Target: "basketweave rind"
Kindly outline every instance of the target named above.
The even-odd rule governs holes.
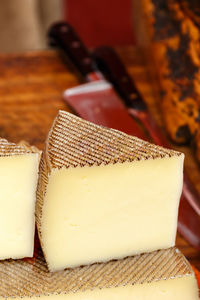
[[[106,128],[82,119],[70,113],[63,111],[59,111],[59,112],[53,123],[51,130],[50,130],[46,144],[45,152],[45,156],[49,169],[67,167],[88,166],[115,163],[122,163],[128,161],[135,161],[168,157],[181,155],[181,153],[170,149],[166,149],[160,146],[158,146],[142,140],[134,136],[131,136],[117,130]]]
[[[121,260],[115,260],[105,263],[96,263],[92,265],[75,268],[57,272],[49,272],[41,252],[37,252],[37,257],[29,260],[16,260],[0,261],[0,298],[11,298],[38,297],[44,295],[75,293],[79,292],[90,291],[95,289],[110,288],[155,282],[161,280],[173,279],[185,276],[190,276],[194,274],[191,267],[181,252],[175,248],[176,247],[165,250],[159,250],[151,253],[138,255],[133,257],[129,257]]]
[[[18,144],[12,143],[6,140],[7,139],[0,138],[0,157],[11,156],[16,155],[20,155],[30,153],[38,153],[40,156],[41,152],[42,151],[38,150],[35,146],[28,145],[30,144],[24,141],[20,141]]]

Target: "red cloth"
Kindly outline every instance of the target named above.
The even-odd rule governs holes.
[[[198,284],[199,288],[199,292],[200,291],[200,272],[193,266],[192,266],[195,273]],[[199,293],[199,294],[200,294],[200,293]]]
[[[64,0],[66,9],[65,10],[65,19],[74,26],[80,36],[89,47],[93,47],[101,45],[108,45],[112,46],[119,45],[126,45],[135,43],[132,27],[131,0],[101,0],[97,1],[91,0]]]

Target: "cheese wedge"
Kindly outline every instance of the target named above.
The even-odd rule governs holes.
[[[115,261],[111,261],[107,263],[95,264],[89,266],[79,267],[58,272],[48,272],[46,265],[43,258],[39,252],[36,259],[0,262],[0,299],[33,300],[107,300],[145,300],[198,300],[198,289],[195,277],[191,267],[182,254],[175,248],[157,251],[149,254],[144,254]]]
[[[9,143],[6,139],[0,139],[0,259],[31,257],[33,256],[34,237],[35,225],[35,219],[34,215],[35,211],[36,193],[38,175],[39,155],[40,157],[39,151],[35,147],[31,147],[25,143],[21,143],[17,145],[13,143]]]
[[[60,111],[52,126],[46,143],[46,147],[41,164],[36,211],[38,229],[42,248],[50,271],[61,270],[67,267],[72,267],[115,259],[174,246],[177,226],[177,217],[179,201],[182,188],[183,174],[183,164],[184,154],[162,148],[115,130],[100,127],[63,111]]]

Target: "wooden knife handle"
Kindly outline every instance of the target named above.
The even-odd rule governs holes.
[[[132,79],[126,70],[126,69],[120,58],[114,49],[106,46],[96,48],[93,52],[93,56],[96,62],[98,68],[104,75],[114,86],[128,107],[135,108],[138,110],[146,110],[146,105],[139,92],[134,84]]]
[[[69,58],[78,70],[83,76],[87,76],[90,73],[95,72],[96,68],[91,56],[89,52],[83,43],[78,35],[72,27],[72,26],[65,22],[60,22],[53,24],[50,28],[48,33],[49,41],[50,45],[60,47]]]

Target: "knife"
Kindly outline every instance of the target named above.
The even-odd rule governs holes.
[[[171,147],[161,130],[152,117],[141,95],[135,85],[132,78],[128,73],[125,67],[117,53],[113,48],[104,46],[105,47],[99,47],[93,51],[93,56],[97,64],[98,68],[103,74],[114,86],[120,95],[128,109],[130,113],[133,117],[141,122],[148,133],[151,139],[154,143],[164,147],[171,148]],[[184,170],[184,180],[183,193],[186,197],[188,201],[195,211],[200,215],[200,196],[194,187],[190,180],[186,170]]]
[[[125,106],[115,91],[110,83],[105,80],[103,75],[98,71],[92,58],[89,52],[71,26],[68,23],[60,22],[53,25],[50,29],[48,35],[49,36],[51,45],[56,45],[65,52],[76,68],[86,80],[88,83],[69,89],[65,92],[64,97],[67,101],[67,102],[79,116],[97,124],[123,131],[129,134],[141,136],[145,140],[145,136],[142,130],[136,122],[132,119]]]
[[[95,59],[99,70],[101,70],[106,78],[112,83],[120,95],[132,116],[140,121],[146,129],[153,142],[159,145],[170,148],[170,145],[158,126],[149,113],[148,108],[141,96],[133,81],[115,50],[110,47],[100,47],[93,51],[93,56]],[[186,170],[184,170],[183,194],[181,200],[179,210],[179,217],[178,230],[187,240],[187,229],[184,224],[189,225],[192,229],[190,233],[190,243],[194,245],[195,244],[199,250],[200,244],[199,235],[200,229],[200,218],[196,214],[200,215],[200,197],[190,180],[187,174]]]
[[[121,118],[119,112],[123,110],[123,116],[126,118],[131,116],[127,112],[125,105],[121,105],[122,102],[114,91],[112,85],[107,82],[101,72],[97,71],[93,58],[88,51],[70,25],[62,22],[61,23],[57,23],[50,28],[49,35],[51,42],[59,48],[67,55],[85,78],[89,83],[67,90],[64,94],[64,98],[71,107],[82,117],[97,124],[98,124],[124,131],[137,136],[144,139],[144,134],[133,118],[129,119],[128,123],[124,124],[124,118]],[[181,197],[181,203],[183,203],[187,210],[181,208],[184,206],[181,204],[178,229],[187,240],[196,248],[200,249],[200,218],[196,213],[194,209],[190,206],[185,197]],[[131,131],[127,128],[131,125]],[[124,125],[127,127],[124,129]]]

